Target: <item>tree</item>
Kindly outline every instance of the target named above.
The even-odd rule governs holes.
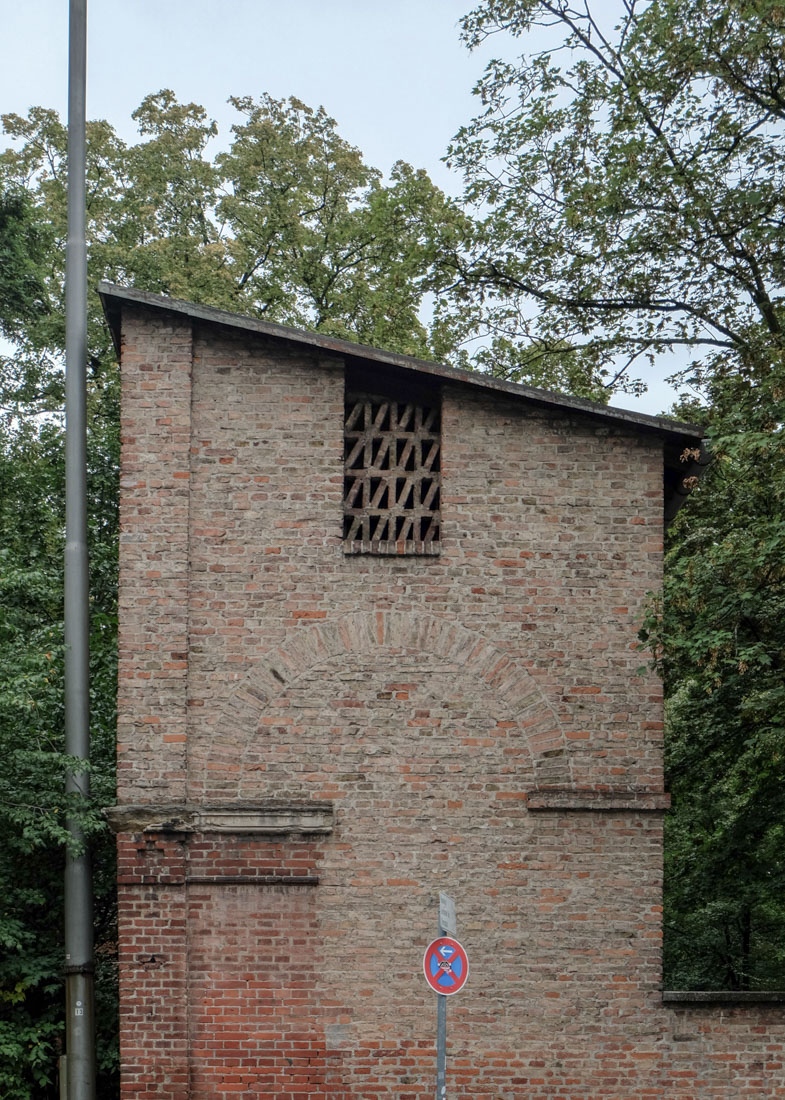
[[[437,353],[419,314],[424,295],[441,284],[434,268],[435,235],[461,231],[462,217],[423,173],[399,162],[387,184],[338,133],[330,116],[296,101],[234,99],[240,117],[229,149],[212,159],[206,150],[217,129],[198,104],[179,104],[172,92],[147,96],[135,114],[142,141],[128,147],[105,121],[87,124],[87,224],[90,285],[102,278],[422,355]],[[65,185],[66,129],[54,111],[34,107],[26,117],[3,116],[10,144],[0,155],[0,329],[15,340],[13,353],[0,357],[0,750],[4,763],[0,792],[0,1092],[8,1100],[51,1100],[62,1028],[61,896],[65,814],[63,733],[62,574],[64,510],[63,434],[64,258],[68,211]],[[117,490],[119,422],[117,366],[95,293],[88,315],[88,504],[91,569],[91,805],[82,821],[95,853],[100,1095],[116,1093],[114,1037],[114,845],[99,811],[112,802],[115,730]]]
[[[721,379],[710,384],[711,409],[688,409],[706,421],[715,457],[691,503],[676,519],[666,555],[664,597],[653,605],[641,637],[653,650],[664,680],[667,704],[666,774],[675,807],[666,820],[665,976],[670,988],[783,988],[785,984],[785,822],[782,791],[785,780],[785,468],[785,401],[779,385],[734,383]]]
[[[456,261],[459,295],[494,336],[488,355],[499,370],[515,368],[521,339],[564,361],[566,341],[570,349],[566,383],[574,387],[581,374],[587,393],[625,380],[637,359],[677,352],[688,376],[704,384],[716,369],[760,380],[784,365],[785,261],[781,244],[785,211],[785,163],[782,152],[785,105],[785,14],[779,0],[656,0],[592,6],[588,0],[485,0],[463,20],[463,33],[470,47],[500,33],[516,39],[537,33],[528,57],[490,62],[478,90],[487,109],[455,137],[449,160],[466,174],[468,201],[488,210],[470,251]]]
[[[246,118],[235,130],[231,152],[218,158],[218,166],[228,183],[228,192],[217,204],[217,215],[229,229],[230,270],[235,288],[234,306],[345,337],[428,357],[430,348],[419,313],[425,291],[436,285],[429,230],[440,221],[460,220],[458,213],[426,177],[400,161],[393,169],[389,188],[381,185],[381,173],[364,165],[359,151],[341,140],[323,109],[313,112],[295,99],[284,104],[265,97],[257,103],[246,97],[230,101]]]
[[[68,843],[65,816],[78,810],[64,796],[62,587],[64,469],[61,425],[47,420],[40,424],[21,424],[0,438],[0,751],[4,763],[0,783],[0,880],[2,892],[0,911],[0,1093],[9,1100],[31,1100],[51,1096],[62,1027],[62,848]],[[100,948],[97,987],[103,1095],[110,1091],[115,1060],[112,1015],[114,933],[113,846],[100,818],[100,807],[111,801],[114,746],[114,632],[111,617],[114,577],[110,532],[99,528],[114,524],[113,477],[104,470],[106,446],[99,448],[93,438],[90,450],[91,541],[93,550],[92,685],[92,770],[95,785],[94,804],[87,814],[78,811],[85,832],[94,840],[97,870],[97,937]]]
[[[28,319],[46,312],[46,304],[42,273],[40,266],[45,250],[43,236],[33,217],[32,205],[25,191],[21,189],[0,191],[0,333],[12,339]]]
[[[697,396],[674,411],[705,426],[713,461],[693,499],[674,524],[667,548],[664,595],[655,602],[641,633],[664,677],[666,693],[666,771],[675,807],[666,822],[665,982],[673,988],[781,988],[785,982],[783,731],[785,438],[785,255],[781,246],[785,215],[785,9],[774,0],[747,4],[740,0],[626,0],[611,9],[582,0],[485,0],[464,19],[464,35],[471,46],[493,35],[542,35],[527,59],[491,61],[479,88],[487,109],[455,138],[450,157],[466,174],[468,200],[487,209],[469,250],[455,259],[457,295],[493,335],[486,356],[500,372],[525,369],[532,354],[561,359],[556,381],[581,393],[624,384],[636,360],[671,355]]]
[[[206,149],[218,130],[200,105],[178,103],[172,91],[147,96],[134,114],[143,140],[128,148],[105,121],[88,123],[88,239],[91,279],[105,278],[290,324],[305,325],[353,339],[379,342],[393,350],[429,354],[428,335],[418,316],[424,294],[439,285],[432,262],[431,226],[462,221],[459,212],[422,172],[398,162],[388,185],[339,134],[324,109],[314,111],[297,100],[235,98],[231,101],[241,116],[230,149],[210,160]],[[66,210],[64,171],[67,132],[54,112],[34,107],[26,117],[3,115],[5,130],[15,144],[0,156],[0,178],[26,188],[57,249],[65,242]],[[50,279],[54,302],[61,305],[62,265],[58,259]],[[27,332],[46,348],[62,340],[61,332]],[[102,350],[105,342],[96,311],[91,343]]]

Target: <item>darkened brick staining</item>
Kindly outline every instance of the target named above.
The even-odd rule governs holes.
[[[457,899],[458,933],[472,960],[469,983],[449,1004],[448,1095],[475,1100],[731,1100],[785,1097],[782,1005],[663,1002],[660,965],[663,782],[661,688],[636,648],[636,626],[646,594],[661,585],[664,457],[672,475],[681,450],[699,445],[691,429],[561,399],[152,296],[103,287],[104,303],[122,350],[123,419],[118,790],[122,1083],[125,1100],[214,1100],[433,1097],[435,1090],[435,998],[421,975],[423,951],[436,932],[438,891]],[[424,378],[441,396],[441,525],[439,555],[343,552],[344,382],[348,370],[401,395]]]

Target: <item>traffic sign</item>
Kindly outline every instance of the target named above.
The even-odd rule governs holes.
[[[423,962],[424,973],[428,985],[437,993],[448,996],[459,992],[465,984],[469,973],[469,962],[465,950],[457,940],[451,937],[443,936],[433,941],[426,950]]]

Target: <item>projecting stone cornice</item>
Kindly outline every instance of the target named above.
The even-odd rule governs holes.
[[[334,819],[333,805],[329,802],[297,802],[271,800],[247,805],[139,804],[120,805],[106,808],[103,813],[115,833],[153,832],[180,833],[216,833],[278,835],[283,834],[328,834],[333,831]]]
[[[552,788],[533,790],[528,792],[526,805],[530,812],[631,812],[663,813],[670,807],[670,795],[666,793],[617,789],[564,789]]]

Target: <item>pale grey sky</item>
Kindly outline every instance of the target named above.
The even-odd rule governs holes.
[[[442,187],[456,193],[461,183],[439,162],[451,137],[475,110],[471,89],[483,69],[483,57],[470,54],[459,41],[458,20],[469,5],[462,0],[264,0],[88,0],[88,118],[106,117],[126,139],[136,135],[131,113],[146,94],[171,86],[180,100],[201,102],[224,132],[236,117],[225,101],[231,95],[297,96],[313,108],[322,104],[337,121],[340,133],[363,151],[366,161],[386,172],[398,158],[425,168]],[[33,104],[56,107],[66,116],[68,0],[22,0],[5,5],[0,84],[0,111],[23,113]]]
[[[337,121],[340,134],[361,149],[367,162],[387,173],[397,159],[426,169],[437,184],[453,195],[460,193],[461,181],[440,162],[453,135],[479,108],[471,91],[489,57],[500,48],[498,42],[471,55],[459,40],[458,20],[471,5],[467,0],[88,0],[88,118],[106,118],[127,141],[137,134],[130,114],[147,94],[171,87],[181,101],[201,102],[225,136],[236,116],[226,102],[230,95],[296,96],[312,107],[322,105]],[[0,48],[0,113],[25,114],[32,104],[56,108],[65,120],[67,109],[68,0],[5,0]],[[652,378],[649,393],[639,400],[622,394],[612,404],[657,413],[674,399],[668,387]]]

